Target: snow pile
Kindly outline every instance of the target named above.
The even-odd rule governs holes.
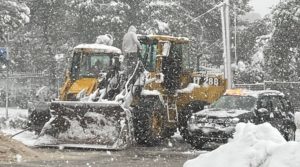
[[[256,125],[249,123],[239,123],[236,128],[236,132],[233,139],[228,143],[207,154],[203,154],[196,158],[188,161],[184,165],[184,167],[242,167],[300,167],[300,143],[294,142],[286,142],[278,130],[272,127],[269,123],[265,123],[260,125]]]
[[[113,42],[113,38],[110,34],[106,34],[104,35],[100,35],[96,38],[96,42],[94,43],[98,44],[102,44],[110,46],[112,46]]]
[[[119,130],[118,127],[120,127],[119,122],[112,117],[106,117],[103,115],[98,113],[88,112],[85,115],[86,122],[86,126],[84,129],[78,120],[69,120],[70,124],[70,128],[65,132],[60,134],[59,135],[58,139],[60,140],[73,141],[71,140],[78,141],[76,142],[82,141],[85,143],[89,143],[89,142],[93,143],[95,142],[101,144],[108,144],[110,145],[114,143],[114,142],[117,138],[119,134]],[[92,141],[88,141],[91,140],[92,138]]]
[[[113,46],[111,46],[100,44],[81,44],[77,46],[73,49],[76,51],[80,51],[79,52],[83,50],[93,49],[94,52],[105,53],[112,53],[121,54],[121,50]]]
[[[6,119],[6,109],[4,108],[0,108],[0,129],[15,128],[23,128],[27,126],[27,118],[28,114],[27,110],[21,109],[13,109],[9,108],[8,111],[8,119]]]
[[[186,88],[178,90],[177,89],[177,93],[191,93],[195,88],[199,88],[200,86],[197,84],[193,83],[189,83],[189,84]]]
[[[141,93],[141,95],[148,96],[156,95],[157,96],[161,95],[161,93],[159,91],[155,90],[149,90],[143,89]]]

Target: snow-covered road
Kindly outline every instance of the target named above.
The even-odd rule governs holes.
[[[161,146],[155,147],[149,147],[133,146],[128,149],[114,152],[112,151],[98,151],[67,149],[62,150],[56,149],[43,149],[35,148],[34,150],[40,151],[47,154],[47,159],[40,161],[27,162],[23,161],[18,163],[8,165],[3,162],[0,162],[0,166],[22,167],[48,166],[60,166],[71,167],[76,166],[80,167],[84,166],[91,167],[97,166],[114,167],[141,167],[139,166],[148,167],[146,166],[153,167],[182,167],[185,161],[196,157],[204,151],[194,151],[189,144],[185,143],[178,133],[173,136],[171,140],[164,141]],[[28,146],[33,146],[37,136],[32,132],[27,131],[14,137],[17,140],[22,142]],[[27,117],[27,110],[25,110],[14,108],[9,108],[9,119],[20,118],[22,119]],[[22,131],[19,129],[5,127],[0,130],[5,134],[10,135]],[[0,108],[0,117],[5,118],[5,108]]]
[[[200,154],[207,152],[208,151],[197,151],[192,149],[191,146],[186,143],[179,137],[174,136],[171,140],[165,141],[161,146],[155,147],[149,147],[133,146],[125,150],[119,151],[111,151],[72,149],[64,149],[62,150],[50,148],[42,148],[44,149],[37,148],[33,150],[39,151],[46,154],[47,159],[36,161],[27,162],[23,161],[18,163],[12,164],[6,164],[0,162],[0,166],[4,165],[5,166],[7,165],[11,167],[30,167],[51,166],[80,167],[84,166],[89,167],[139,167],[182,167],[187,160],[192,159],[196,157]],[[22,141],[27,145],[32,145],[35,140],[34,135],[29,132],[25,132],[13,138]],[[18,132],[12,130],[4,130],[4,132],[9,133]]]
[[[200,152],[185,152],[169,151],[164,148],[160,147],[144,148],[146,147],[134,147],[127,150],[114,152],[104,151],[94,151],[72,150],[57,150],[51,149],[42,151],[48,152],[50,156],[48,160],[31,162],[23,162],[14,164],[10,164],[7,166],[14,167],[34,167],[47,166],[56,167],[60,166],[69,167],[182,167],[184,162],[190,159],[194,158],[199,155]]]
[[[0,166],[7,165],[12,167],[37,166],[73,166],[77,167],[85,166],[90,167],[94,166],[117,167],[141,167],[139,166],[148,167],[182,167],[185,162],[191,159],[195,158],[208,151],[194,151],[189,144],[185,143],[178,133],[169,140],[165,140],[159,147],[149,147],[133,146],[125,150],[113,152],[114,151],[99,151],[67,149],[62,150],[49,148],[43,149],[35,148],[37,150],[47,154],[46,159],[37,161],[31,161],[29,162],[23,161],[13,164],[5,164],[4,162],[0,162]],[[13,138],[22,142],[28,146],[33,146],[37,136],[30,132],[27,131]],[[9,118],[13,120],[16,119],[23,119],[27,117],[27,110],[9,108]],[[2,127],[1,131],[8,135],[19,132],[21,129],[10,128],[8,127]],[[187,163],[186,166],[198,166],[202,161],[196,162],[198,159],[191,160],[189,165]],[[5,116],[5,109],[0,107],[0,118]],[[298,128],[296,140],[300,141],[300,131]],[[213,151],[208,154],[203,155],[204,158],[212,154],[216,151]],[[209,163],[213,163],[215,167],[214,161],[209,160]],[[300,112],[295,116],[300,118]],[[300,119],[296,124],[297,124],[299,128]],[[223,158],[225,164],[227,160]],[[226,146],[221,147],[226,149]],[[228,161],[229,164],[233,162]],[[225,154],[228,156],[231,154]],[[220,156],[224,158],[224,155]],[[193,165],[191,163],[195,162]]]

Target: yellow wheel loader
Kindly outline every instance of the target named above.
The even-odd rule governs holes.
[[[43,124],[43,128],[38,129],[39,136],[49,135],[55,138],[49,143],[43,143],[39,145],[58,145],[66,147],[83,147],[105,149],[112,149],[116,150],[125,148],[131,144],[134,138],[138,144],[154,145],[159,143],[163,139],[172,136],[178,127],[183,137],[188,141],[189,137],[186,128],[188,117],[195,111],[201,110],[206,105],[216,100],[222,95],[225,90],[226,84],[222,72],[214,70],[206,70],[198,71],[186,68],[186,53],[183,49],[188,46],[189,40],[186,38],[161,35],[145,35],[137,37],[142,44],[142,48],[139,52],[139,61],[132,75],[124,77],[124,73],[120,67],[119,57],[122,55],[119,49],[109,46],[99,46],[95,44],[75,46],[70,71],[66,76],[66,82],[61,89],[60,97],[60,101],[52,101],[47,114],[33,114],[31,122],[36,127]],[[41,118],[43,123],[36,123],[37,118]],[[93,67],[97,64],[98,67]]]
[[[187,132],[187,119],[191,116],[192,112],[198,111],[202,109],[207,105],[218,99],[224,92],[226,88],[226,81],[223,76],[223,71],[212,69],[195,70],[187,68],[187,56],[186,50],[189,42],[188,38],[159,35],[149,35],[147,36],[140,36],[139,39],[143,47],[140,56],[140,60],[142,61],[147,72],[145,81],[141,89],[141,93],[135,96],[131,104],[132,108],[134,133],[134,137],[137,143],[149,145],[157,145],[162,139],[171,137],[178,128],[182,136],[189,141],[189,136]]]
[[[105,149],[119,149],[125,146],[129,140],[127,132],[127,126],[125,114],[126,111],[122,109],[120,103],[114,100],[115,96],[120,93],[122,74],[120,74],[120,64],[119,59],[121,55],[121,50],[115,47],[102,44],[83,44],[76,46],[73,50],[73,55],[70,68],[65,77],[65,82],[60,91],[59,101],[36,103],[38,105],[29,108],[29,115],[30,125],[40,136],[49,135],[55,138],[50,141],[40,141],[36,144],[40,146],[83,147]]]

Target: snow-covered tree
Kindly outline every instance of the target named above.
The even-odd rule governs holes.
[[[240,59],[238,63],[238,68],[236,69],[235,82],[236,83],[259,83],[263,82],[266,77],[268,77],[268,73],[267,75],[264,70],[265,62],[265,58],[264,51],[271,37],[271,34],[266,34],[268,35],[263,35],[256,37],[254,46],[253,46],[248,49],[249,51],[249,56],[246,60]],[[251,45],[252,42],[251,41],[247,43]]]
[[[246,24],[240,27],[239,26],[237,37],[238,35],[237,42],[237,50],[238,60],[236,61],[242,61],[246,63],[251,63],[251,59],[254,54],[258,51],[257,49],[263,46],[260,46],[268,43],[261,43],[261,38],[262,38],[266,35],[271,34],[272,30],[271,21],[269,17],[265,18],[251,23],[246,23]]]
[[[236,83],[252,83],[261,82],[265,79],[266,75],[264,71],[264,63],[265,57],[264,52],[268,44],[271,37],[272,28],[270,17],[265,18],[251,23],[245,22],[241,27],[240,25],[238,29],[237,48],[237,57],[238,67],[239,67],[239,64],[243,64],[245,66],[242,68],[236,68],[234,79]]]
[[[12,0],[0,0],[0,41],[5,41],[6,39],[5,34],[7,34],[13,32],[24,25],[29,22],[30,18],[30,9],[23,3],[19,3],[18,1]]]
[[[287,0],[279,3],[273,11],[272,14],[272,21],[274,28],[271,40],[265,52],[266,58],[265,56],[266,64],[266,70],[270,75],[269,79],[283,81],[298,81],[300,73],[299,72],[299,43],[300,39],[299,35],[300,23],[300,1],[296,0]]]
[[[104,0],[100,1],[90,0],[32,0],[27,2],[27,6],[31,9],[31,21],[22,31],[23,36],[20,34],[18,42],[20,47],[16,48],[16,54],[14,54],[16,62],[16,68],[24,70],[24,67],[29,70],[33,68],[39,71],[55,67],[55,61],[54,56],[58,54],[68,54],[73,47],[80,43],[91,43],[95,42],[97,36],[101,34],[110,34],[114,36],[114,45],[120,48],[123,36],[127,31],[128,28],[131,24],[136,26],[140,34],[154,33],[188,37],[191,41],[188,53],[189,57],[195,57],[200,55],[205,52],[209,57],[209,62],[214,63],[222,64],[222,41],[220,12],[218,8],[213,11],[206,14],[202,17],[195,19],[199,15],[203,14],[223,1],[220,0],[206,0],[202,1],[194,0],[174,0],[170,1],[164,0],[139,0],[135,1],[131,0]],[[248,10],[247,4],[248,0],[237,2],[231,1],[244,10]],[[25,66],[30,62],[31,66]]]

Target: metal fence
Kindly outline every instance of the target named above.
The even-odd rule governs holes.
[[[31,100],[35,97],[36,91],[43,86],[46,86],[50,88],[54,91],[58,90],[59,84],[60,82],[50,82],[53,80],[53,76],[43,73],[10,73],[8,78],[7,79],[5,75],[1,76],[0,77],[0,107],[4,107],[5,105],[5,101],[6,93],[7,89],[8,89],[9,99],[9,106],[12,107],[19,106],[17,107],[26,108],[27,106],[27,102]],[[61,78],[55,78],[56,81]],[[6,85],[9,87],[7,88],[6,89]]]
[[[266,81],[262,83],[250,84],[235,84],[235,87],[238,88],[243,88],[251,90],[268,90],[268,89],[281,91],[282,92],[287,96],[295,108],[295,111],[300,112],[300,82],[284,82],[270,81]]]

